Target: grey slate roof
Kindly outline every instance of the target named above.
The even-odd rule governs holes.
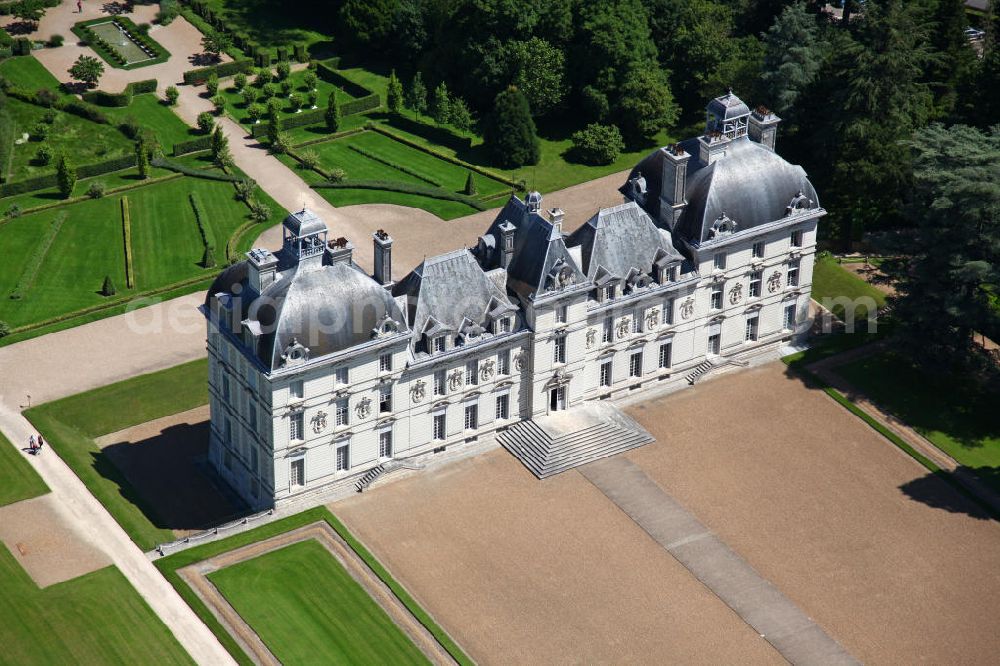
[[[407,316],[415,338],[419,338],[429,321],[434,331],[449,330],[456,333],[460,332],[464,322],[483,326],[492,303],[499,301],[501,305],[512,310],[516,307],[508,299],[505,292],[481,267],[468,249],[463,249],[426,259],[396,285],[393,290],[394,295],[406,297]]]
[[[582,247],[583,269],[590,280],[597,280],[599,268],[619,278],[625,278],[632,268],[649,275],[657,258],[664,255],[673,261],[680,262],[684,258],[673,246],[669,233],[657,227],[647,213],[633,201],[610,208],[602,209],[567,238],[568,245]]]
[[[730,90],[724,95],[713,99],[707,107],[707,111],[711,113],[721,120],[728,120],[749,114],[750,110],[745,103]]]
[[[327,226],[314,212],[306,208],[304,208],[298,212],[290,213],[284,220],[282,224],[296,236],[306,236],[315,233],[323,232],[327,231]]]
[[[804,170],[800,166],[791,164],[772,151],[746,137],[739,137],[726,147],[726,154],[707,166],[702,166],[698,160],[699,151],[697,139],[689,139],[680,143],[681,147],[692,156],[688,162],[686,198],[688,202],[674,231],[675,235],[696,244],[707,240],[714,221],[723,213],[738,223],[737,232],[778,220],[785,216],[787,206],[800,192],[813,202],[813,207],[819,207],[818,197]],[[644,159],[630,174],[629,179],[640,175],[645,178],[649,193],[644,209],[654,218],[659,216],[663,155],[657,149]]]
[[[502,248],[500,225],[507,221],[516,227],[513,258],[508,268],[508,287],[524,299],[534,294],[540,294],[546,290],[546,283],[555,268],[566,269],[577,283],[583,281],[585,276],[567,249],[565,241],[554,225],[537,213],[529,211],[525,203],[513,195],[491,225],[486,234],[494,236],[494,248]],[[498,251],[494,251],[491,256],[485,259],[488,267],[497,266],[499,261]]]

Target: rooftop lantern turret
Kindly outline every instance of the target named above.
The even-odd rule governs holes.
[[[283,251],[298,264],[309,263],[322,264],[322,256],[327,243],[327,226],[320,218],[306,208],[288,215],[283,222]]]

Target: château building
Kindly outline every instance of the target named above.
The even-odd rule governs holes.
[[[276,254],[259,248],[218,276],[206,297],[211,407],[210,461],[249,505],[262,509],[313,489],[371,478],[390,461],[420,460],[496,433],[539,477],[554,471],[517,448],[518,429],[577,406],[657,388],[679,388],[719,366],[768,360],[807,325],[817,220],[825,213],[802,168],[785,162],[774,150],[778,118],[762,107],[752,111],[731,92],[709,103],[704,135],[656,150],[636,167],[622,187],[623,204],[597,211],[585,224],[568,234],[560,209],[544,210],[539,193],[511,197],[475,246],[428,258],[398,282],[392,281],[392,237],[381,231],[373,235],[374,275],[355,265],[350,240],[328,238],[328,227],[309,210],[292,213],[283,222],[283,246]],[[613,453],[611,440],[595,443],[591,457]]]

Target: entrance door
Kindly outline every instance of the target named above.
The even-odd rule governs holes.
[[[558,388],[554,388],[550,390],[550,411],[558,411],[566,409],[565,402],[565,387],[560,387]]]
[[[709,336],[708,347],[708,353],[714,355],[718,355],[720,352],[720,346],[721,336],[718,332]]]

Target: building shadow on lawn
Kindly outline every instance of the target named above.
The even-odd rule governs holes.
[[[976,480],[995,489],[1000,483],[1000,468],[994,467],[971,468],[963,466],[952,472],[939,470],[903,484],[898,488],[908,497],[931,507],[966,515],[982,520],[1000,520],[1000,516],[986,508],[957,486],[959,477]]]
[[[218,525],[248,513],[246,508],[207,463],[209,421],[193,424],[182,424],[171,426],[145,439],[133,442],[126,441],[110,443],[94,456],[94,467],[103,476],[119,484],[121,494],[128,501],[136,505],[157,527],[173,530],[181,536]]]

